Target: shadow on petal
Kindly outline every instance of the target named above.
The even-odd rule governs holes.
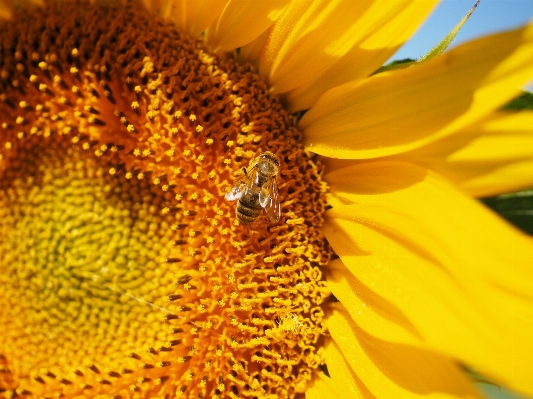
[[[332,313],[329,317],[327,323],[333,338],[351,367],[365,385],[376,397],[407,398],[440,393],[451,398],[480,398],[481,396],[453,360],[437,353],[424,348],[389,342],[376,338],[362,330],[352,319],[345,308],[340,304],[334,304],[332,308]]]

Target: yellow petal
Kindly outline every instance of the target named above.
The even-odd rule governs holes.
[[[533,24],[523,28],[486,37],[467,43],[431,60],[406,69],[379,74],[358,83],[351,83],[329,90],[318,101],[302,118],[300,126],[304,133],[304,140],[309,150],[329,157],[349,159],[364,159],[387,156],[414,149],[455,132],[482,118],[515,96],[521,87],[533,77]]]
[[[335,297],[342,302],[353,320],[364,330],[377,338],[392,342],[416,345],[420,345],[423,338],[410,321],[395,305],[377,294],[359,281],[355,275],[349,272],[339,258],[330,262],[325,273],[329,288]]]
[[[334,340],[350,366],[373,395],[378,398],[477,398],[481,397],[454,362],[450,359],[423,348],[408,345],[393,343],[378,339],[365,332],[353,321],[344,307],[339,304],[335,304],[333,313],[327,320],[328,328]],[[325,352],[329,370],[328,356],[332,351],[327,348]]]
[[[330,376],[329,381],[325,380],[337,393],[339,397],[348,399],[355,398],[362,398],[369,399],[375,397],[362,382],[356,374],[351,368],[348,362],[344,357],[337,344],[333,340],[329,340],[325,346],[324,354],[326,359],[326,365]]]
[[[267,30],[282,13],[288,4],[290,0],[271,0],[264,2],[254,2],[247,0],[230,0],[221,15],[208,30],[207,39],[215,49],[224,51],[231,50],[244,45],[255,39],[262,33]]]
[[[498,112],[483,120],[469,126],[454,134],[410,152],[399,154],[396,158],[424,165],[451,180],[472,195],[477,196],[486,196],[500,194],[533,186],[533,112]]]
[[[229,0],[171,0],[166,5],[164,14],[172,21],[173,21],[180,30],[189,34],[193,37],[197,37],[209,27],[220,15],[226,6]],[[150,3],[150,0],[143,1]]]
[[[312,383],[306,390],[306,399],[327,399],[331,398],[348,399],[371,399],[375,398],[369,390],[365,387],[357,376],[350,367],[335,343],[329,339],[324,352],[326,360],[329,377],[321,373],[316,373]]]
[[[329,378],[322,373],[317,373],[317,376],[313,380],[311,385],[306,389],[305,394],[306,399],[322,399],[327,398],[338,399],[343,398],[335,392],[335,388],[332,383],[330,378]]]
[[[429,346],[462,360],[499,382],[525,392],[533,393],[533,364],[530,360],[533,356],[533,248],[532,240],[500,219],[482,206],[456,190],[444,180],[420,167],[398,162],[371,162],[355,164],[337,169],[325,176],[333,194],[335,207],[326,213],[325,236],[348,269],[368,288],[394,305],[407,317]]]
[[[485,173],[475,177],[471,177],[463,183],[461,183],[461,187],[473,195],[478,197],[491,196],[518,190],[525,188],[531,187],[533,164],[533,160],[529,160],[517,161],[509,164],[497,167],[489,174]]]
[[[384,207],[391,213],[391,220],[398,224],[404,218],[409,218],[413,221],[402,228],[402,235],[405,239],[414,240],[424,244],[426,250],[431,249],[432,258],[436,258],[443,264],[461,274],[465,266],[494,283],[515,290],[526,296],[530,295],[533,284],[533,269],[528,261],[533,260],[533,243],[532,239],[509,225],[477,202],[460,193],[451,185],[437,175],[420,167],[400,162],[387,162],[369,162],[338,169],[324,176],[334,197],[341,198],[344,203],[366,205],[371,208]],[[417,228],[429,231],[431,236],[424,234],[420,237],[413,238],[405,233],[411,228],[414,232]],[[513,274],[500,266],[509,263],[513,264]],[[479,254],[484,254],[483,263],[472,261],[478,258]],[[448,263],[452,253],[457,257]],[[459,234],[449,234],[459,229]],[[465,264],[457,264],[458,260]],[[388,229],[394,229],[392,225]]]
[[[270,36],[272,28],[265,31],[254,40],[246,45],[240,48],[240,51],[238,55],[239,59],[242,63],[248,62],[253,64],[258,65],[262,56],[263,50]]]
[[[295,111],[310,108],[325,91],[345,83],[358,80],[367,77],[376,70],[397,51],[400,46],[410,37],[428,15],[438,1],[434,0],[430,1],[402,0],[394,1],[383,0],[374,2],[357,21],[358,32],[352,47],[346,54],[325,71],[310,82],[288,92],[284,97],[291,111]]]
[[[293,89],[312,80],[349,52],[356,43],[360,42],[362,37],[368,37],[370,32],[363,28],[372,29],[371,24],[360,28],[359,21],[372,7],[372,2],[332,0],[317,0],[313,1],[293,1],[288,8],[273,26],[262,49],[259,65],[260,72],[266,79],[273,92],[280,93]],[[388,9],[394,6],[394,2],[385,2],[380,6]],[[384,13],[374,7],[374,13]],[[248,50],[244,47],[243,51],[247,54]],[[257,45],[252,43],[252,47]]]

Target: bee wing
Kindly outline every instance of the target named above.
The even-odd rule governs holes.
[[[271,221],[275,223],[280,220],[281,212],[280,208],[279,195],[277,185],[275,179],[271,179],[262,186],[259,195],[259,201],[260,205],[264,208]]]
[[[225,196],[226,200],[232,201],[240,199],[250,185],[251,179],[254,175],[255,166],[247,172],[244,176],[237,180],[231,190]]]
[[[244,192],[245,192],[248,185],[245,180],[246,176],[237,181],[232,188],[225,196],[226,200],[231,201],[237,200],[241,198]]]

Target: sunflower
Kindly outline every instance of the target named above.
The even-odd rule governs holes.
[[[406,41],[435,5],[434,1],[292,2],[205,1],[99,4],[63,2],[0,7],[0,329],[0,392],[4,397],[153,398],[348,398],[481,397],[465,369],[526,394],[533,394],[533,306],[533,244],[530,238],[498,218],[473,198],[526,188],[533,183],[533,112],[500,111],[533,76],[533,25],[481,38],[409,68],[372,74]],[[232,188],[260,184],[250,179],[265,152],[269,160],[279,159],[279,169],[269,180],[268,202],[281,205],[281,220],[272,222],[263,209],[251,223],[236,214],[236,204],[224,198]]]

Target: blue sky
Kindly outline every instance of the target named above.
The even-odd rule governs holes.
[[[452,47],[477,37],[503,30],[510,29],[523,25],[533,18],[533,0],[481,0],[480,4],[456,37]],[[476,0],[443,0],[438,7],[410,41],[397,52],[392,59],[417,58],[423,55],[441,40],[466,14],[474,4]],[[533,90],[533,81],[527,88]]]
[[[480,4],[456,37],[452,46],[469,40],[473,38],[522,25],[533,19],[533,0],[481,0]],[[398,59],[405,58],[418,58],[423,55],[442,39],[466,14],[474,4],[476,0],[444,0],[409,42],[401,48],[394,58]]]

